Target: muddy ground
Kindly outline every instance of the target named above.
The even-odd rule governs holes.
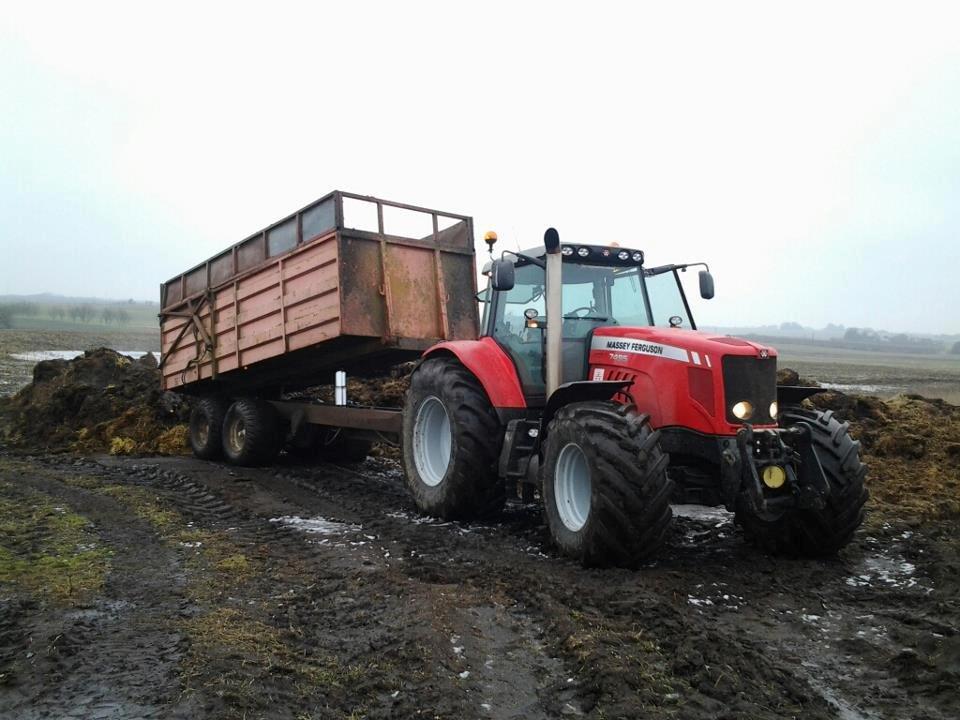
[[[774,560],[748,547],[725,511],[678,508],[670,543],[656,562],[638,572],[583,569],[553,553],[538,509],[512,502],[495,524],[457,524],[420,519],[407,496],[397,463],[382,458],[355,465],[298,465],[288,461],[268,470],[237,469],[184,457],[38,456],[0,453],[0,519],[6,539],[0,558],[0,717],[168,718],[328,718],[359,717],[540,718],[569,717],[786,718],[960,717],[960,558],[954,525],[873,513],[856,541],[836,561]]]
[[[385,447],[361,464],[297,464],[285,454],[273,469],[241,469],[184,457],[185,405],[157,392],[156,367],[100,349],[75,360],[42,363],[33,368],[33,382],[0,407],[0,718],[378,718],[393,717],[496,718],[960,718],[960,551],[955,529],[960,512],[960,408],[910,395],[885,401],[830,391],[812,398],[815,405],[849,420],[871,468],[869,514],[863,530],[839,558],[827,562],[772,558],[746,545],[728,512],[677,506],[670,542],[654,563],[638,571],[584,569],[554,553],[538,506],[511,501],[500,516],[484,524],[446,523],[419,517],[405,490],[396,454]],[[350,396],[377,405],[399,404],[405,387],[404,368],[384,380],[351,383]]]

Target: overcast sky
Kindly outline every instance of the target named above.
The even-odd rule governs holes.
[[[901,330],[960,332],[960,249],[960,13],[950,4],[900,3],[894,12],[878,4],[666,3],[547,3],[408,3],[258,4],[258,11],[201,3],[7,3],[0,16],[0,294],[42,292],[152,300],[160,282],[336,187],[475,216],[477,235],[494,228],[508,248],[538,244],[547,225],[557,226],[564,241],[614,242],[644,249],[651,264],[707,260],[717,280],[717,297],[693,306],[701,324],[746,325],[791,320],[818,327],[828,322]]]

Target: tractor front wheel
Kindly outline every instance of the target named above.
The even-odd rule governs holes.
[[[548,524],[554,541],[561,551],[588,566],[614,565],[633,568],[649,559],[663,545],[672,516],[670,500],[672,484],[666,473],[668,458],[660,449],[658,432],[651,429],[647,415],[638,414],[632,406],[590,401],[570,404],[559,411],[549,425],[544,449],[543,492]]]
[[[497,465],[503,440],[503,429],[481,384],[466,368],[453,358],[439,357],[425,360],[413,373],[403,412],[403,462],[407,486],[420,512],[447,519],[469,519],[488,515],[501,509],[505,500],[504,483],[498,478]]]
[[[851,439],[848,423],[837,421],[832,411],[822,412],[795,407],[782,410],[780,421],[782,428],[804,422],[810,429],[813,448],[830,490],[824,507],[820,509],[792,509],[774,521],[758,518],[746,509],[746,503],[741,504],[736,515],[736,521],[743,526],[745,534],[758,548],[771,552],[813,557],[833,555],[849,543],[864,519],[864,506],[869,494],[864,483],[866,469],[859,457],[860,442]]]

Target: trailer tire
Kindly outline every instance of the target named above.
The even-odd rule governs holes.
[[[739,505],[735,520],[743,527],[746,537],[759,548],[768,552],[811,557],[832,556],[849,543],[864,519],[865,507],[869,494],[864,481],[867,469],[859,457],[860,443],[850,436],[848,423],[838,421],[832,411],[822,412],[793,406],[782,410],[780,418],[781,428],[803,421],[811,428],[813,447],[831,490],[823,509],[789,510],[775,521],[762,520],[745,509],[745,502]]]
[[[609,402],[589,401],[568,404],[559,411],[549,425],[544,445],[543,494],[548,525],[554,542],[563,553],[577,559],[585,566],[616,566],[634,568],[651,558],[663,546],[672,518],[670,501],[673,485],[666,472],[669,457],[660,450],[659,432],[652,429],[647,415],[639,414],[633,406]]]
[[[191,410],[189,422],[189,440],[194,455],[198,458],[206,460],[215,460],[221,458],[223,451],[221,436],[224,417],[229,406],[229,402],[223,398],[216,396],[204,396],[197,401]]]
[[[223,453],[229,463],[244,466],[254,466],[267,464],[275,459],[281,447],[282,441],[279,415],[274,407],[266,401],[248,398],[241,398],[232,403],[227,411],[223,422],[222,437]]]
[[[505,486],[498,476],[497,465],[503,440],[503,429],[488,397],[476,377],[453,357],[439,357],[425,360],[413,373],[403,412],[403,463],[407,486],[420,512],[446,519],[468,519],[487,516],[501,510],[505,501]]]

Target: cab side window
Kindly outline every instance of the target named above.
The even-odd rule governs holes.
[[[543,362],[543,330],[526,327],[525,310],[534,309],[542,319],[545,315],[544,270],[532,264],[516,268],[515,287],[503,295],[499,301],[494,326],[494,337],[506,350],[516,363],[523,391],[527,395],[538,395],[544,393]]]

